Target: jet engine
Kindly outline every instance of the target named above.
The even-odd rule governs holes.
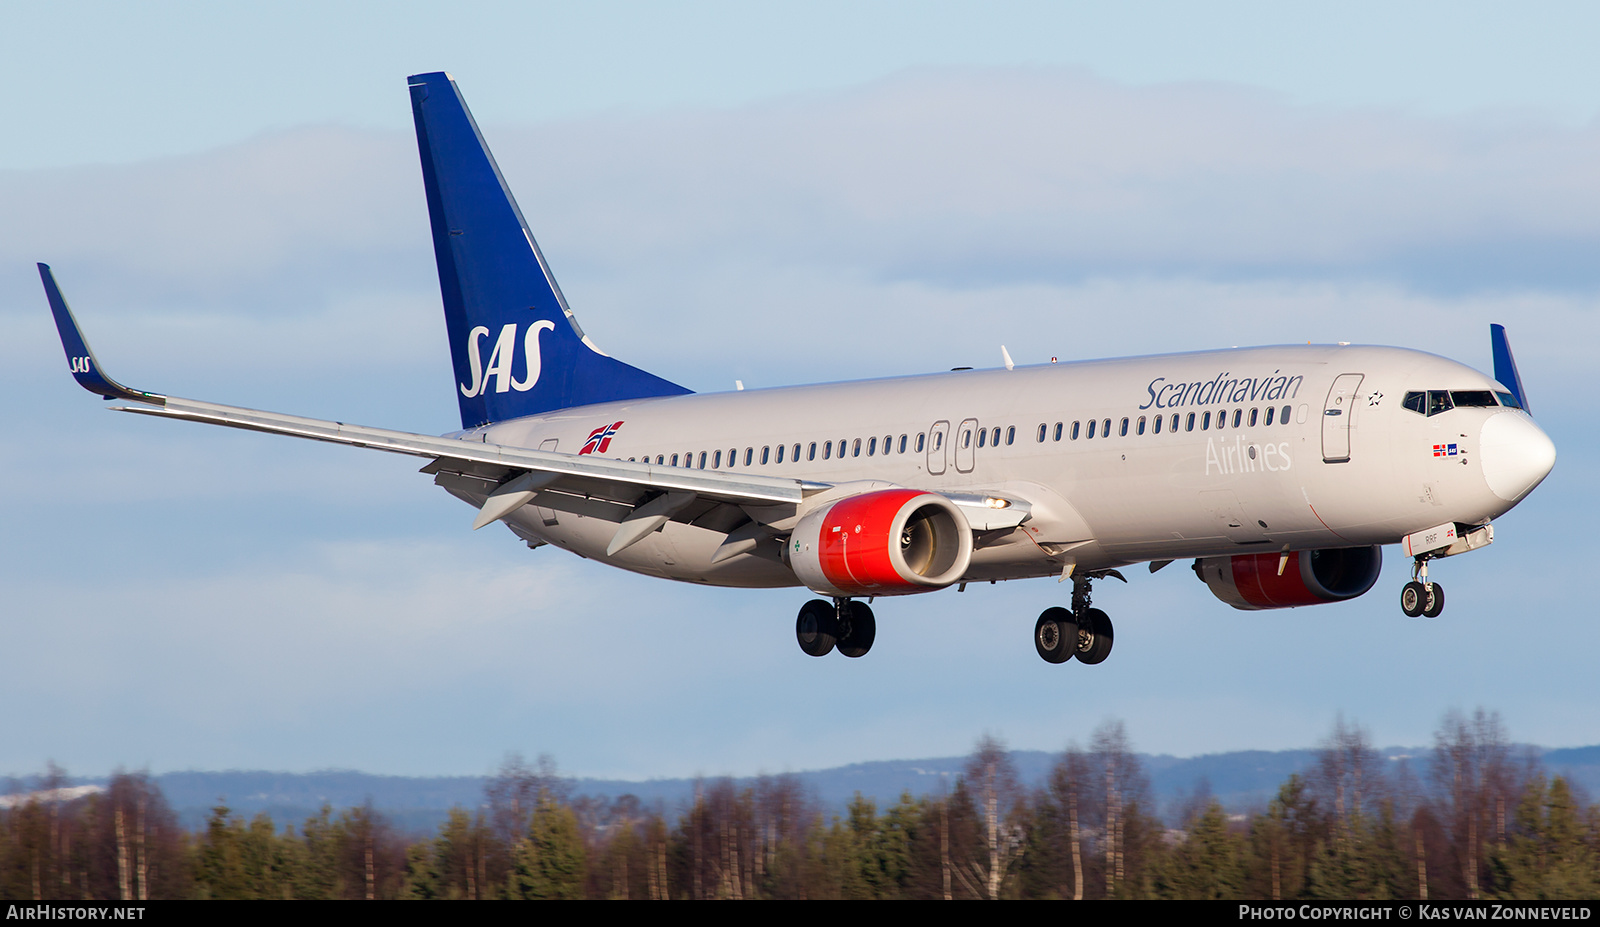
[[[953,502],[938,494],[908,489],[885,489],[847,497],[810,511],[798,521],[786,549],[790,566],[805,585],[820,594],[835,596],[890,595],[933,591],[956,582],[968,568],[973,552],[972,534],[967,518]]]
[[[1368,547],[1338,548],[1290,552],[1280,574],[1281,553],[1266,553],[1197,559],[1194,570],[1217,598],[1239,609],[1250,610],[1295,607],[1356,598],[1373,587],[1381,570],[1381,548],[1375,545]]]

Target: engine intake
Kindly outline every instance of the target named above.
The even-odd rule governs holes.
[[[805,585],[820,594],[833,596],[910,594],[936,590],[956,582],[967,570],[973,551],[972,533],[966,517],[954,503],[939,494],[907,489],[888,489],[847,497],[807,513],[795,526],[787,550],[790,566]]]
[[[1370,590],[1381,572],[1382,552],[1378,545],[1367,547],[1339,548],[1291,552],[1282,574],[1278,572],[1280,553],[1270,553],[1204,558],[1195,561],[1194,570],[1217,598],[1239,609],[1250,610],[1296,607],[1355,598]]]

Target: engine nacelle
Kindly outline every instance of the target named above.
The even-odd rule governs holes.
[[[820,594],[835,596],[890,595],[933,591],[956,582],[966,572],[973,553],[972,531],[964,514],[953,502],[938,494],[908,489],[886,489],[843,498],[805,514],[796,525],[787,548],[790,566],[805,585]]]
[[[1279,572],[1280,553],[1269,553],[1203,558],[1196,561],[1194,569],[1217,598],[1239,609],[1251,610],[1295,607],[1344,600],[1360,596],[1372,588],[1379,576],[1382,558],[1381,547],[1338,548],[1291,552],[1281,576]]]

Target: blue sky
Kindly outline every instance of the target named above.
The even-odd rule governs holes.
[[[507,751],[550,752],[571,772],[611,776],[750,773],[963,752],[986,731],[1024,748],[1056,749],[1119,716],[1142,750],[1183,754],[1308,746],[1343,712],[1385,744],[1422,744],[1447,708],[1496,707],[1516,737],[1555,747],[1600,742],[1599,637],[1586,588],[1599,470],[1587,407],[1600,287],[1600,66],[1587,46],[1600,14],[1579,5],[1342,4],[1317,10],[1279,4],[477,5],[383,5],[7,5],[0,61],[13,89],[0,104],[0,380],[9,394],[0,459],[1,772],[30,773],[52,758],[74,771],[346,767],[405,774],[484,772]],[[1355,603],[1283,612],[1235,613],[1178,566],[1097,595],[1118,622],[1117,653],[1102,667],[1046,666],[1027,645],[1033,618],[1067,590],[1040,580],[881,602],[877,648],[863,661],[804,659],[790,631],[802,591],[715,591],[632,576],[482,530],[407,459],[105,413],[67,377],[31,262],[51,262],[101,359],[125,383],[180,395],[437,434],[456,422],[404,75],[436,68],[457,77],[585,328],[608,352],[701,391],[997,364],[1003,342],[1020,363],[1303,340],[1401,343],[1489,368],[1487,323],[1508,324],[1536,411],[1562,455],[1547,484],[1500,522],[1495,547],[1437,567],[1451,604],[1440,621],[1406,621],[1395,602],[1406,564],[1391,551],[1380,586]]]

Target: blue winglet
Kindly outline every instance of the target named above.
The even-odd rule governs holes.
[[[409,76],[409,87],[463,427],[594,403],[685,394],[692,391],[598,352],[580,330],[455,82],[443,71]]]
[[[1529,411],[1527,396],[1513,356],[1504,325],[1490,323],[1492,353],[1495,378],[1510,391],[1524,411]]]
[[[119,399],[165,405],[166,396],[130,389],[103,373],[63,297],[48,265],[37,263],[39,272],[69,364],[69,370],[80,385],[86,389],[107,399]]]

